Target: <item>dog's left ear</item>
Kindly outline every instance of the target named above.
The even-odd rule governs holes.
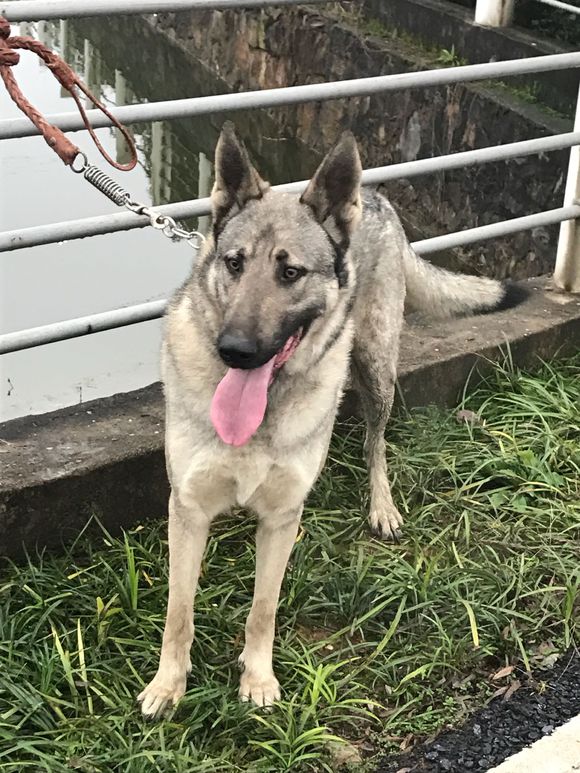
[[[332,216],[343,240],[347,242],[358,224],[362,211],[360,189],[362,169],[356,141],[352,133],[346,130],[323,160],[300,200],[310,207],[315,217],[321,224]]]
[[[250,199],[260,199],[269,188],[269,184],[262,179],[252,164],[247,151],[243,143],[236,135],[233,123],[227,121],[223,127],[216,147],[215,158],[215,181],[211,195],[214,233],[219,233],[225,219],[234,207],[242,208]]]

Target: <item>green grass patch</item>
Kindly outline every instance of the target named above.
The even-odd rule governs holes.
[[[499,366],[485,384],[466,396],[460,421],[454,411],[425,410],[396,416],[389,427],[391,477],[396,498],[407,522],[401,545],[382,544],[369,536],[364,517],[368,493],[362,460],[360,426],[343,426],[336,434],[327,467],[311,498],[283,587],[275,651],[276,670],[284,691],[284,701],[269,714],[237,702],[237,658],[253,585],[253,520],[236,513],[217,524],[205,558],[197,603],[193,666],[188,692],[171,717],[157,724],[143,722],[134,698],[155,671],[167,594],[165,524],[146,524],[120,537],[79,542],[68,555],[34,557],[25,565],[2,570],[0,584],[0,771],[115,773],[332,770],[337,768],[341,739],[350,742],[345,757],[370,759],[459,720],[499,687],[489,676],[507,663],[526,669],[574,643],[580,584],[580,356],[530,375]]]

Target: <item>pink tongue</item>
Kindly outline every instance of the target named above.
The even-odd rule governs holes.
[[[237,447],[245,445],[255,433],[263,421],[267,405],[268,389],[276,359],[276,355],[262,366],[251,370],[229,369],[215,391],[211,404],[210,417],[214,427],[220,438],[226,443]]]

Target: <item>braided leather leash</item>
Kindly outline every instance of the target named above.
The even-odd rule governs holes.
[[[28,117],[41,133],[47,143],[58,155],[67,166],[71,166],[80,151],[63,133],[59,128],[52,125],[34,108],[21,91],[12,72],[12,67],[19,63],[20,55],[16,49],[29,50],[43,60],[63,88],[67,90],[76,103],[84,123],[100,153],[113,167],[125,171],[133,170],[137,162],[137,154],[133,139],[128,131],[91,92],[68,65],[55,53],[38,41],[28,37],[10,35],[10,26],[7,20],[0,16],[0,74],[12,99],[23,113]],[[81,101],[79,91],[86,95],[95,107],[105,114],[122,133],[128,144],[131,154],[131,160],[126,164],[120,164],[113,160],[103,147],[89,121],[84,107]]]
[[[130,133],[91,92],[62,58],[38,41],[30,37],[11,36],[9,22],[0,15],[0,75],[10,96],[18,107],[32,122],[40,132],[51,149],[76,173],[82,173],[86,180],[118,206],[122,206],[139,215],[147,216],[152,226],[172,239],[186,239],[195,249],[199,249],[205,238],[201,233],[181,228],[174,219],[131,199],[131,195],[96,166],[89,164],[86,155],[57,127],[49,123],[44,117],[26,98],[16,82],[12,69],[21,60],[17,49],[30,51],[42,59],[59,83],[74,99],[84,124],[100,153],[111,166],[122,171],[131,171],[137,165],[137,153],[134,141]],[[83,93],[97,109],[101,111],[124,136],[131,153],[131,160],[125,164],[118,164],[105,150],[91,125],[82,102],[79,91]],[[81,167],[75,167],[74,163],[79,155],[82,160]]]

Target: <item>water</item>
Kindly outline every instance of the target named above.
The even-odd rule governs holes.
[[[185,243],[173,243],[150,228],[5,253],[0,256],[0,334],[169,296],[187,274],[193,254]],[[275,183],[308,177],[315,162],[311,153],[290,138],[279,137],[264,111],[149,124],[132,128],[138,149],[139,166],[129,174],[115,171],[101,159],[86,131],[69,135],[90,159],[127,188],[135,199],[149,205],[207,196],[212,185],[212,155],[221,125],[227,117],[235,121],[264,177]],[[158,380],[159,320],[0,356],[0,421],[50,410],[141,387]],[[85,81],[96,96],[109,105],[208,95],[226,91],[225,86],[202,66],[153,33],[144,21],[138,18],[108,19],[13,25],[12,34],[33,35],[58,52]],[[68,170],[40,137],[34,137],[0,142],[0,231],[115,212],[117,208],[79,176]],[[74,111],[74,103],[35,56],[24,52],[13,73],[27,98],[45,114]],[[101,129],[96,132],[104,147],[119,161],[128,160],[126,145],[113,129]],[[21,115],[0,84],[0,118],[9,118]],[[202,217],[199,227],[206,229],[208,220]]]

